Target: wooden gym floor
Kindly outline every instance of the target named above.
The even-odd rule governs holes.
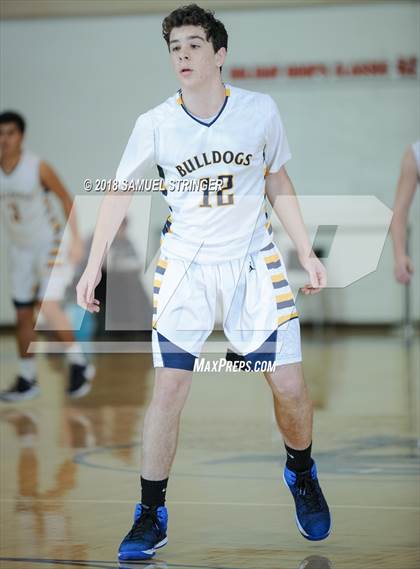
[[[418,335],[405,343],[398,331],[366,331],[352,329],[315,334],[308,330],[303,332],[304,370],[315,405],[314,455],[319,467],[321,482],[333,512],[334,532],[324,543],[306,542],[295,528],[291,498],[281,480],[284,450],[274,422],[269,391],[261,374],[197,374],[183,417],[179,448],[168,490],[169,524],[169,544],[151,561],[130,566],[157,569],[418,569],[419,539],[418,451],[419,349]],[[138,495],[141,427],[153,382],[151,360],[148,354],[103,354],[95,358],[97,374],[91,394],[73,402],[64,398],[65,370],[60,356],[39,356],[41,398],[20,404],[0,404],[1,457],[1,567],[7,569],[129,567],[116,561],[118,544],[130,527],[133,508]],[[16,355],[13,334],[1,335],[1,388],[7,387],[15,372]]]

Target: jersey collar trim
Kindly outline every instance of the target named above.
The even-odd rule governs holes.
[[[225,85],[225,99],[223,104],[221,108],[218,113],[211,122],[207,123],[207,122],[202,121],[191,114],[185,106],[182,97],[182,92],[180,88],[178,91],[178,96],[176,102],[180,105],[187,115],[200,124],[204,126],[209,127],[215,123],[218,119],[222,113],[226,106],[231,93],[229,87]]]

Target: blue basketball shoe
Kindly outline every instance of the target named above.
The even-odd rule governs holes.
[[[131,561],[149,559],[155,555],[155,550],[167,544],[167,524],[168,516],[166,507],[162,506],[157,508],[144,508],[139,502],[135,507],[134,523],[130,531],[123,540],[119,548],[118,558],[122,561]]]
[[[318,481],[316,465],[313,459],[311,469],[300,473],[291,470],[285,467],[284,472],[284,481],[292,493],[295,502],[296,512],[296,523],[301,534],[307,539],[313,541],[318,541],[327,538],[331,530],[331,518],[327,502],[324,497]]]

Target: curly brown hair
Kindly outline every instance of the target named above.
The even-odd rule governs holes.
[[[213,12],[204,9],[195,4],[191,4],[179,8],[173,11],[163,20],[162,27],[163,36],[169,48],[170,34],[174,28],[188,25],[199,26],[203,28],[206,34],[207,41],[211,41],[214,49],[215,53],[219,51],[219,49],[223,47],[227,49],[228,43],[228,35],[222,22],[216,19]]]

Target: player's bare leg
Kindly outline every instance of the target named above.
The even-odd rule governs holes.
[[[58,339],[65,347],[65,351],[69,366],[69,383],[67,391],[68,395],[73,398],[81,397],[87,394],[91,388],[91,382],[95,374],[95,370],[94,366],[88,363],[84,354],[75,339],[71,324],[66,314],[57,300],[44,300],[40,305],[40,310]]]
[[[276,420],[285,442],[287,454],[287,460],[284,472],[284,481],[289,488],[295,501],[296,511],[296,522],[300,532],[305,538],[315,541],[325,539],[331,531],[331,519],[328,507],[319,485],[315,463],[311,457],[313,413],[313,407],[304,380],[301,362],[287,365],[277,366],[274,372],[267,372],[265,376],[273,392],[274,408]]]
[[[177,445],[181,413],[185,404],[191,386],[192,372],[179,369],[156,367],[155,382],[152,399],[146,414],[143,433],[142,474],[141,480],[142,492],[141,502],[136,505],[134,525],[121,544],[119,551],[119,558],[126,560],[147,559],[154,555],[155,551],[167,543],[167,511],[165,505],[165,496],[169,473],[174,459]]]
[[[302,364],[298,363],[277,366],[275,371],[265,374],[266,379],[272,389],[275,415],[278,427],[282,434],[286,444],[290,447],[299,450],[304,450],[310,446],[312,439],[312,433],[313,411],[312,404],[303,377]]]
[[[31,399],[39,395],[39,389],[36,376],[36,362],[35,355],[27,352],[29,345],[35,340],[34,321],[34,308],[32,304],[27,306],[16,308],[16,340],[19,358],[18,363],[18,373],[15,381],[10,388],[0,393],[0,400],[10,402]]]
[[[168,478],[171,466],[175,455],[178,438],[180,419],[181,413],[186,401],[191,386],[192,372],[188,371],[168,368],[156,368],[155,382],[152,400],[148,408],[145,418],[143,432],[142,476],[145,480],[158,481]]]
[[[42,305],[42,312],[54,331],[59,341],[65,344],[66,357],[69,364],[69,382],[67,393],[72,397],[80,397],[90,392],[91,382],[95,373],[95,368],[87,362],[85,357],[75,340],[69,320],[57,301],[44,301]],[[30,344],[36,341],[36,332],[34,328],[34,306],[16,309],[16,336],[19,355],[18,377],[11,388],[1,393],[0,398],[5,401],[19,401],[33,398],[40,394],[37,379],[36,359],[34,354],[28,352]]]
[[[34,357],[34,355],[27,352],[29,346],[31,342],[35,341],[36,334],[34,330],[34,306],[29,306],[24,308],[18,308],[16,311],[16,338],[18,349],[19,357],[25,359],[29,359]]]
[[[46,301],[44,300],[40,305],[40,310],[59,341],[65,344],[66,348],[71,347],[75,341],[74,334],[69,319],[61,307],[58,301],[52,300]]]

